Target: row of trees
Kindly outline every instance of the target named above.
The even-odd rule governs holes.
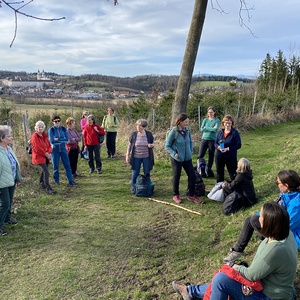
[[[257,81],[258,88],[268,94],[277,93],[281,93],[281,94],[290,89],[296,89],[298,90],[300,78],[300,57],[294,54],[288,59],[285,57],[283,51],[279,50],[274,58],[268,53],[262,63],[260,67],[259,74]]]

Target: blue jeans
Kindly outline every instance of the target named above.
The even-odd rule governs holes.
[[[141,165],[143,164],[143,171],[145,175],[149,175],[150,177],[150,161],[149,157],[145,158],[133,158],[132,173],[132,187],[133,189],[136,182],[136,180],[140,172]]]
[[[65,150],[64,150],[60,152],[53,152],[52,151],[51,156],[53,167],[53,177],[55,181],[55,182],[59,183],[59,165],[60,159],[61,159],[65,169],[67,178],[69,183],[73,182],[72,169],[71,171],[70,163],[67,151]]]
[[[212,300],[227,300],[229,295],[233,300],[271,300],[261,292],[253,291],[252,295],[244,295],[242,291],[242,284],[228,277],[225,273],[219,272],[214,277],[212,281],[212,288],[210,298]],[[207,284],[202,286],[198,285],[194,286],[187,286],[188,291],[191,298],[203,298],[208,285]]]

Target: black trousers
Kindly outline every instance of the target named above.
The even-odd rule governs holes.
[[[185,161],[181,162],[177,161],[171,157],[171,161],[173,172],[173,195],[179,195],[179,186],[182,168],[184,169],[188,177],[188,183],[189,195],[194,197],[195,193],[195,175],[194,168],[192,163],[192,159]]]
[[[199,153],[198,157],[203,159],[206,153],[207,149],[209,150],[208,153],[208,159],[207,166],[210,171],[211,169],[213,164],[214,158],[215,148],[214,144],[214,140],[201,140],[199,149]]]
[[[215,160],[216,165],[217,177],[217,182],[223,182],[224,180],[224,175],[225,165],[226,167],[228,172],[231,180],[233,180],[234,179],[236,175],[237,163],[237,159],[236,157],[232,158],[225,158],[221,156],[217,156],[217,154]]]
[[[253,234],[254,230],[258,231],[261,237],[261,226],[259,222],[259,215],[256,214],[252,216],[247,218],[246,219],[243,226],[242,230],[238,239],[234,247],[234,250],[242,253],[248,244]]]
[[[44,188],[48,188],[50,187],[49,180],[49,176],[48,163],[48,159],[46,164],[39,164],[40,168],[41,166],[42,172],[40,176],[40,180],[39,181],[42,187]]]
[[[70,163],[70,165],[72,172],[73,175],[76,174],[78,161],[79,148],[78,147],[76,148],[71,148],[68,154]]]
[[[87,145],[88,151],[89,160],[88,162],[90,169],[94,171],[95,169],[94,160],[94,158],[95,156],[96,168],[99,172],[102,168],[102,164],[100,156],[100,151],[101,147],[99,143],[98,145]]]
[[[106,132],[106,140],[107,154],[113,156],[114,156],[116,151],[116,142],[117,132]]]

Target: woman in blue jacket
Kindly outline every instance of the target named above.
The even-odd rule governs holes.
[[[72,172],[68,155],[66,148],[66,144],[69,140],[69,136],[67,130],[64,126],[61,126],[61,120],[59,116],[54,116],[52,119],[53,125],[48,131],[48,135],[50,142],[52,146],[52,151],[51,156],[53,167],[53,177],[56,184],[60,185],[59,176],[59,163],[61,159],[65,169],[67,178],[70,186],[75,186],[79,185],[73,180]]]
[[[180,197],[179,190],[179,185],[181,173],[183,167],[188,177],[188,185],[189,195],[187,198],[188,200],[199,204],[203,204],[204,202],[195,196],[195,175],[194,168],[192,162],[193,143],[190,130],[188,126],[189,122],[189,117],[186,113],[182,113],[177,116],[175,123],[176,126],[172,128],[168,134],[165,144],[166,150],[170,153],[173,172],[173,200],[177,203],[181,203],[182,201]]]
[[[241,148],[241,139],[238,131],[233,127],[234,123],[233,118],[229,115],[227,115],[222,119],[221,124],[223,128],[218,132],[215,142],[215,147],[217,150],[215,159],[217,174],[217,182],[224,182],[224,170],[226,165],[231,181],[235,178],[237,166],[237,150]]]
[[[278,173],[276,183],[280,191],[280,195],[276,200],[276,202],[283,206],[289,214],[290,222],[290,229],[294,236],[298,250],[300,250],[300,177],[296,171],[290,170],[283,170]],[[254,230],[258,231],[258,232],[261,237],[261,227],[259,221],[259,213],[256,214],[246,219],[239,237],[234,247],[230,249],[228,256],[223,259],[223,262],[235,261],[239,258],[244,254],[244,250],[248,244],[253,234]]]

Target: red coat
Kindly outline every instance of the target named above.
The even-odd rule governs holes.
[[[229,278],[233,279],[238,282],[244,285],[251,287],[253,290],[258,291],[262,291],[263,289],[263,287],[260,281],[261,280],[254,281],[252,282],[243,277],[238,271],[226,264],[224,264],[220,270],[216,271],[214,275],[215,275],[220,272],[222,272],[226,274]],[[210,299],[212,284],[210,284],[207,289],[204,296],[203,300],[208,300]],[[227,298],[230,299],[230,297]]]
[[[35,164],[45,164],[46,162],[46,158],[45,153],[49,152],[49,155],[52,151],[52,148],[48,138],[48,136],[44,131],[41,136],[36,132],[34,133],[33,133],[31,138],[30,141],[32,148],[32,163]]]
[[[84,128],[83,137],[84,135],[84,144],[85,146],[89,145],[91,146],[100,144],[99,141],[98,134],[94,129],[95,125],[96,126],[98,130],[100,135],[105,135],[105,132],[103,128],[99,125],[93,124],[94,125],[86,124]]]

